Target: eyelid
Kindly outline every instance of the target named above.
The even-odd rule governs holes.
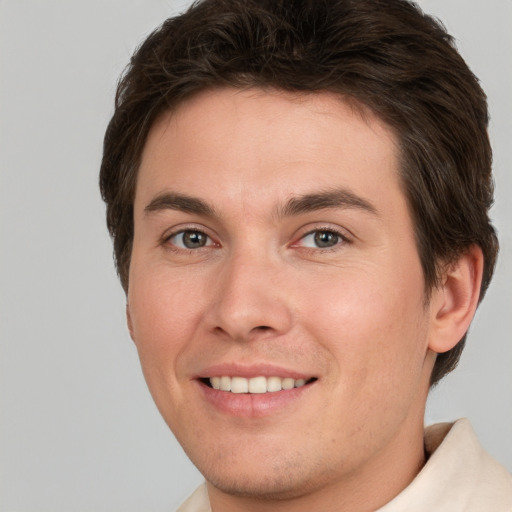
[[[328,225],[322,224],[314,227],[308,226],[299,231],[299,235],[293,238],[295,240],[291,245],[291,247],[302,247],[306,249],[316,250],[324,252],[335,249],[340,246],[352,243],[353,239],[353,235],[346,229],[342,228],[339,226]],[[316,248],[301,246],[300,242],[308,236],[318,232],[330,232],[335,234],[340,237],[341,241],[331,247],[325,248],[318,247]]]
[[[208,243],[208,240],[212,242],[211,237],[204,233],[196,230],[184,230],[174,234],[168,238],[168,242],[176,238],[175,242],[172,242],[172,245],[182,250],[199,250],[203,248],[210,247],[216,244],[212,243]],[[178,240],[181,235],[182,239],[186,233],[198,233],[205,236],[206,240],[205,244],[195,248],[189,247],[184,246],[183,242],[178,244]]]
[[[196,251],[210,247],[215,246],[220,246],[215,237],[209,230],[203,226],[193,225],[183,225],[175,226],[165,231],[159,241],[159,245],[168,246],[173,246],[176,250],[187,251]],[[169,242],[171,239],[185,232],[196,232],[204,234],[212,243],[208,243],[204,246],[196,249],[183,248]]]

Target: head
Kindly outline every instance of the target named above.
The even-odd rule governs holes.
[[[487,132],[488,115],[485,96],[476,79],[456,50],[452,40],[438,21],[420,12],[413,3],[400,0],[383,3],[372,1],[308,1],[294,2],[217,0],[197,2],[183,15],[168,20],[145,40],[135,53],[118,87],[115,112],[106,132],[100,180],[102,194],[107,206],[107,224],[114,242],[115,259],[122,285],[127,292],[133,232],[133,204],[141,156],[150,128],[163,113],[172,111],[186,99],[205,90],[218,87],[250,88],[255,87],[301,92],[327,91],[370,110],[394,131],[400,144],[400,177],[413,219],[417,246],[425,277],[426,301],[446,267],[474,243],[482,249],[485,260],[480,299],[484,296],[493,272],[498,244],[487,214],[493,199],[491,168],[492,157]],[[433,385],[456,366],[465,342],[465,335],[453,349],[438,356],[432,376]]]
[[[465,274],[473,284],[474,306],[483,297],[493,271],[498,244],[487,214],[492,202],[491,155],[487,131],[486,97],[441,25],[406,1],[349,0],[291,1],[205,0],[194,5],[185,14],[167,21],[138,48],[118,87],[115,112],[106,133],[100,180],[120,278],[127,295],[130,326],[149,386],[165,419],[198,467],[221,488],[242,493],[262,492],[280,498],[294,496],[288,474],[304,467],[295,488],[328,480],[332,474],[354,475],[387,447],[408,446],[405,433],[420,428],[428,384],[436,384],[458,361],[472,313],[463,315],[455,341],[425,357],[430,323],[441,323],[431,313],[443,299],[443,292]],[[297,429],[293,413],[276,425],[266,419],[267,401],[253,400],[255,420],[246,424],[244,398],[228,398],[228,410],[242,411],[237,420],[198,406],[204,395],[217,400],[206,379],[231,370],[254,376],[256,362],[267,377],[269,360],[295,382],[307,378],[303,424],[292,441],[283,444],[283,429]],[[268,477],[260,480],[238,461],[260,456]],[[338,217],[309,217],[311,212],[330,211],[344,204],[341,233],[329,223]],[[438,309],[439,317],[469,294],[458,290]],[[347,448],[345,460],[330,460],[329,445]],[[216,426],[232,434],[232,440],[211,439]],[[179,211],[180,216],[152,222],[164,210]],[[214,455],[196,452],[200,438]],[[171,232],[165,222],[182,227]],[[216,474],[224,460],[225,474]],[[339,247],[348,248],[340,261]]]

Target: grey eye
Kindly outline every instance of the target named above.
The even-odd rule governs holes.
[[[328,248],[332,247],[336,245],[340,242],[342,238],[339,234],[332,231],[324,230],[319,230],[308,234],[304,237],[302,241],[302,245],[306,247],[321,248]]]
[[[335,233],[328,231],[317,231],[314,236],[315,244],[319,247],[331,247],[335,245],[339,242],[339,235]]]
[[[169,241],[174,245],[179,248],[186,249],[196,249],[204,247],[209,243],[209,237],[204,233],[200,231],[188,230],[187,231],[183,231],[171,237]]]

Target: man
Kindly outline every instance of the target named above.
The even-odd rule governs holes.
[[[487,214],[492,202],[491,153],[488,138],[486,97],[441,26],[409,2],[368,0],[266,1],[204,0],[152,33],[137,51],[118,88],[115,112],[106,134],[100,181],[120,277],[127,296],[127,320],[149,388],[165,421],[207,481],[179,510],[184,511],[341,511],[512,510],[512,479],[505,469],[483,452],[466,420],[423,430],[423,418],[428,390],[457,365],[471,319],[492,277],[498,244]]]

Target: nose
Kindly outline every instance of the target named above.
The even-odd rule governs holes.
[[[272,263],[267,255],[259,254],[233,255],[228,261],[224,262],[219,274],[210,312],[210,324],[215,332],[235,341],[248,341],[262,335],[268,336],[285,334],[290,328],[292,323],[292,315],[290,300],[282,270],[278,264]]]

